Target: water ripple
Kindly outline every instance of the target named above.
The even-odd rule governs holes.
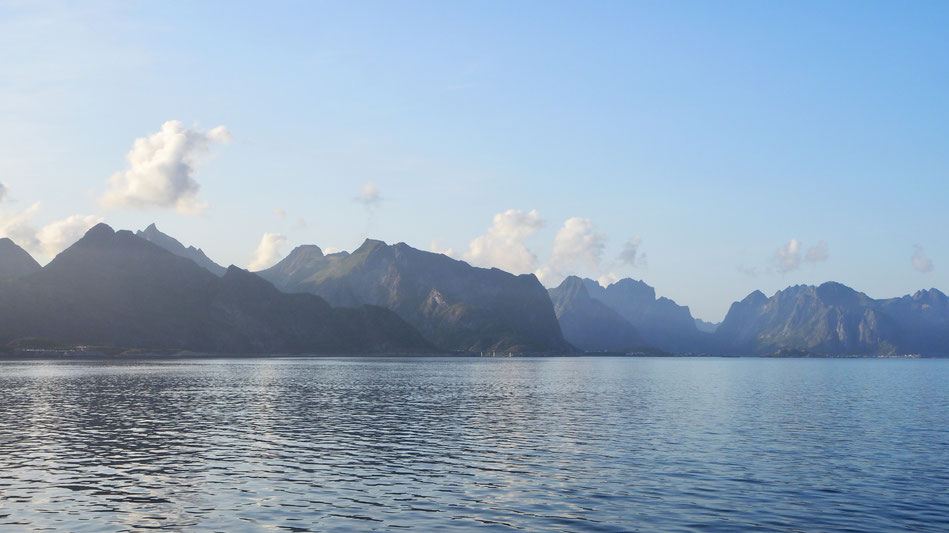
[[[949,361],[654,359],[395,359],[295,359],[98,362],[3,362],[0,372],[0,525],[24,530],[123,531],[152,529],[234,531],[269,529],[288,531],[412,530],[443,531],[447,528],[542,531],[886,531],[896,529],[941,531],[949,525]]]

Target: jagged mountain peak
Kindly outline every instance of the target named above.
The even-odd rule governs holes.
[[[185,247],[180,241],[160,231],[154,221],[143,230],[136,232],[135,235],[156,245],[180,257],[187,258],[216,275],[220,276],[224,275],[226,269],[212,260],[199,248],[192,246]]]

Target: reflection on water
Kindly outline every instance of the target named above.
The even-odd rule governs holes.
[[[234,531],[263,528],[297,531],[408,528],[424,530],[480,526],[496,529],[613,531],[670,529],[733,530],[944,530],[949,527],[949,361],[925,360],[581,359],[354,360],[308,359],[123,362],[0,362],[0,526],[89,531],[159,528]]]

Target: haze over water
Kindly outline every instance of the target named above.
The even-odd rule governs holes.
[[[837,360],[559,358],[555,359],[270,359],[98,362],[2,362],[0,372],[0,526],[27,530],[53,527],[74,532],[155,528],[233,531],[267,527],[295,531],[405,528],[424,532],[466,526],[537,531],[716,530],[831,531],[946,530],[949,519],[949,360]]]

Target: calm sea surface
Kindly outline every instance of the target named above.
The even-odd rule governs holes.
[[[400,530],[444,531],[449,528],[544,531],[702,530],[840,531],[949,530],[949,360],[821,360],[569,358],[565,359],[269,359],[106,362],[0,362],[0,529],[90,531],[162,529],[236,531],[265,529],[299,531]]]

